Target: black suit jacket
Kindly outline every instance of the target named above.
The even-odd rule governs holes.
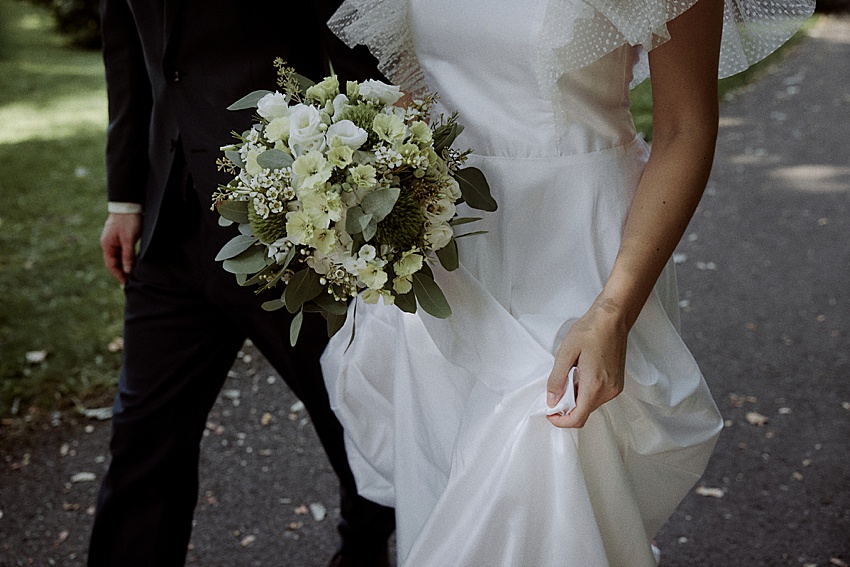
[[[251,111],[231,112],[226,107],[254,89],[276,89],[276,71],[271,62],[279,56],[303,75],[319,80],[327,73],[328,56],[341,79],[379,77],[375,61],[364,51],[352,53],[323,24],[341,2],[334,0],[101,0],[103,47],[109,105],[109,124],[107,136],[107,181],[109,201],[142,203],[145,213],[141,251],[143,255],[156,227],[177,144],[181,142],[187,168],[202,199],[210,197],[218,184],[228,182],[228,176],[216,171],[215,161],[221,154],[219,147],[231,142],[231,131],[242,132],[250,126]]]

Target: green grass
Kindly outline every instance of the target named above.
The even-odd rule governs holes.
[[[105,213],[104,143],[107,112],[102,64],[99,53],[68,49],[63,38],[54,32],[49,13],[22,2],[3,2],[0,15],[5,30],[0,61],[0,141],[0,299],[0,417],[37,409],[66,409],[76,400],[93,406],[109,402],[120,363],[120,354],[110,352],[107,345],[121,333],[123,300],[120,286],[108,275],[102,265],[98,240]],[[27,352],[47,351],[42,363],[27,362]]]
[[[760,62],[740,73],[719,81],[719,93],[721,101],[733,95],[738,91],[768,73],[771,67],[786,57],[790,50],[805,37],[816,21],[816,17],[809,19],[802,29],[778,50]],[[652,139],[652,92],[648,79],[631,91],[631,109],[637,131],[643,134],[648,141]]]

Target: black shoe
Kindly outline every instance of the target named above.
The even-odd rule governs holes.
[[[375,557],[351,557],[342,553],[342,551],[338,551],[331,559],[328,567],[390,567],[387,550],[385,549]]]

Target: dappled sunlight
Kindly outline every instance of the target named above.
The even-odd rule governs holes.
[[[788,189],[808,193],[827,193],[850,192],[850,167],[821,164],[807,164],[801,165],[775,168],[769,174],[772,178],[784,184]]]
[[[35,104],[27,102],[17,102],[0,106],[0,123],[4,124],[0,132],[0,144],[11,144],[34,140],[55,140],[76,135],[83,131],[98,129],[105,130],[107,123],[107,102],[103,92],[97,90],[76,93],[54,98],[45,104]]]
[[[83,60],[83,64],[73,65],[66,61],[60,63],[53,60],[46,60],[37,61],[29,60],[16,62],[16,66],[19,71],[28,73],[49,75],[55,77],[102,77],[104,73],[103,67],[90,65],[88,59]]]

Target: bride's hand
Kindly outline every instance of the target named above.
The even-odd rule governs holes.
[[[576,407],[568,415],[554,415],[547,417],[555,426],[565,428],[578,428],[583,426],[591,413],[603,404],[617,396],[623,390],[626,347],[628,328],[617,306],[610,299],[598,298],[585,315],[571,327],[561,344],[555,358],[555,363],[547,384],[547,405],[552,408],[563,396],[570,367],[578,366],[576,386]]]

